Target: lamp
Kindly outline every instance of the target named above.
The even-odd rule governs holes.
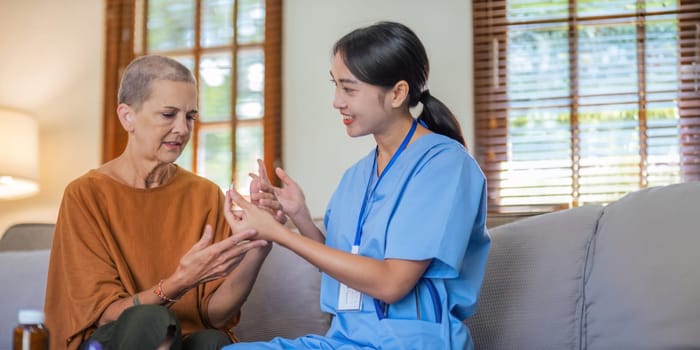
[[[38,179],[39,175],[38,166],[38,126],[36,121],[30,116],[24,113],[3,108],[0,108],[0,199],[16,199],[31,196],[39,192]]]

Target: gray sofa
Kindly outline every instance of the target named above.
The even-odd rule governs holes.
[[[521,220],[491,229],[493,244],[483,289],[476,314],[467,321],[478,349],[700,349],[700,230],[697,225],[700,214],[700,182],[640,190],[604,207],[592,206],[571,209]],[[277,245],[266,262],[243,311],[243,319],[235,331],[243,341],[270,339],[275,336],[294,337],[308,333],[324,333],[330,318],[319,310],[318,297],[320,274],[317,269]],[[16,310],[21,307],[42,307],[48,250],[21,251],[15,244],[11,251],[0,252],[0,350],[10,346],[9,332],[16,321]],[[40,226],[40,231],[51,233],[52,226]],[[27,225],[25,231],[36,230],[35,226]]]

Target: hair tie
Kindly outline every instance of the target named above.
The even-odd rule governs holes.
[[[421,94],[419,98],[420,103],[421,102],[424,102],[430,95],[429,89],[425,89]]]

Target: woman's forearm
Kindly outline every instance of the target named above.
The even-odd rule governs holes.
[[[306,205],[304,205],[302,210],[294,216],[290,216],[290,218],[300,233],[305,236],[313,240],[321,243],[325,243],[325,236],[314,222]]]
[[[168,293],[175,292],[175,288],[168,290],[166,286],[174,286],[174,283],[170,283],[172,276],[157,285],[146,290],[137,293],[131,296],[116,300],[107,307],[98,320],[97,326],[101,326],[110,322],[117,320],[120,315],[128,308],[136,305],[147,304],[155,304],[168,306],[174,303],[165,299],[167,298],[174,300],[179,298],[186,290],[182,290],[176,293],[170,294]],[[159,296],[156,291],[160,292],[165,298]]]
[[[214,293],[211,298],[208,305],[208,317],[211,325],[217,328],[224,327],[229,320],[240,311],[240,309],[247,298],[253,286],[259,271],[266,256],[269,254],[272,244],[266,246],[248,251],[241,262],[228,276],[225,280]]]
[[[380,260],[368,257],[353,254],[332,248],[306,237],[292,234],[280,235],[279,244],[291,250],[332,277],[352,288],[386,302],[392,303],[401,299],[412,289],[428,267],[430,260],[418,261],[395,259]]]

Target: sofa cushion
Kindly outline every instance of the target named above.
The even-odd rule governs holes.
[[[246,302],[243,306],[241,322],[235,327],[235,333],[241,341],[264,341],[269,340],[276,336],[287,338],[295,338],[309,333],[318,334],[325,334],[330,324],[330,316],[321,311],[319,298],[321,274],[318,269],[284,247],[275,244],[262,267],[255,284]]]
[[[585,307],[584,348],[593,349],[675,349],[696,348],[700,343],[700,261],[698,252],[700,238],[700,183],[686,183],[634,192],[607,206],[600,220],[591,257],[589,276],[585,285]]]
[[[600,206],[588,206],[538,216],[517,221],[491,230],[492,244],[485,278],[475,315],[466,320],[472,334],[476,349],[578,349],[582,292],[583,286],[582,278],[588,246],[602,210]]]
[[[10,348],[12,343],[11,335],[14,327],[17,323],[18,310],[26,308],[31,309],[43,310],[44,305],[45,291],[50,250],[34,250],[32,251],[14,251],[0,252],[0,349]]]

